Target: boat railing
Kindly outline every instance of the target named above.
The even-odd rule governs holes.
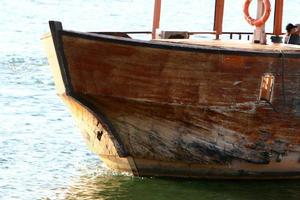
[[[98,34],[108,35],[122,37],[127,38],[131,38],[130,35],[139,34],[152,34],[151,32],[147,31],[133,31],[129,32],[91,32],[89,33]]]
[[[234,39],[234,36],[238,36],[238,40],[242,40],[243,37],[241,36],[246,36],[247,40],[250,40],[250,36],[253,35],[253,32],[223,32],[222,35],[226,35],[229,36],[229,39]],[[190,35],[214,35],[217,33],[213,32],[189,32]],[[269,34],[271,34],[270,32]]]
[[[222,32],[222,35],[228,35],[229,37],[229,39],[234,39],[234,36],[238,36],[238,40],[242,40],[243,37],[241,36],[246,36],[247,40],[250,40],[251,35],[253,35],[253,32]],[[191,35],[214,35],[217,33],[215,32],[188,32],[190,36]],[[265,33],[268,35],[273,35],[273,33]]]
[[[128,38],[132,38],[128,35],[143,34],[147,34],[145,35],[152,34],[152,32],[148,31],[131,31],[129,32],[91,32],[97,34],[101,34],[117,36],[125,37]],[[222,32],[222,35],[229,36],[226,38],[233,39],[237,39],[233,36],[237,36],[238,41],[239,40],[241,40],[245,37],[242,36],[246,36],[246,39],[249,40],[253,34],[253,32]],[[217,33],[213,31],[206,31],[208,32],[203,31],[199,32],[200,31],[194,31],[188,32],[184,31],[186,34],[187,32],[189,36],[196,35],[214,35]],[[273,33],[265,33],[268,35],[273,35]]]

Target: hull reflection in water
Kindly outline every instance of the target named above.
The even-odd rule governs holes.
[[[71,187],[66,190],[64,199],[120,199],[141,200],[154,199],[158,200],[177,199],[193,199],[204,200],[208,199],[223,200],[225,199],[236,200],[244,199],[242,200],[262,199],[266,200],[299,199],[300,193],[300,181],[280,181],[276,182],[268,181],[221,181],[205,180],[201,181],[182,179],[170,179],[148,178],[142,178],[127,176],[121,176],[101,175],[95,177],[87,176],[83,176],[76,180]]]

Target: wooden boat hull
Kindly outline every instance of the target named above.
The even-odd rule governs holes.
[[[62,30],[61,23],[51,22],[52,35],[44,38],[45,44],[58,93],[69,107],[81,130],[88,145],[110,168],[142,176],[162,176],[208,178],[300,178],[300,172],[300,54],[299,50],[286,49],[278,51],[271,48],[261,51],[257,49],[241,49],[199,45],[159,42],[145,42],[124,38],[94,34],[81,33]],[[260,100],[262,79],[265,74],[272,74],[275,78],[272,99],[268,102]]]

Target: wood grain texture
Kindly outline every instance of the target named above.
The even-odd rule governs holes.
[[[256,44],[249,41],[245,41],[239,40],[241,41],[229,40],[206,40],[186,39],[158,39],[154,41],[160,41],[172,43],[186,44],[193,45],[214,47],[225,48],[231,48],[241,50],[245,50],[266,51],[270,51],[277,52],[282,51],[291,52],[298,51],[300,50],[300,46],[298,45],[289,45],[277,43],[266,45]]]
[[[161,47],[163,41],[153,41],[152,46],[143,46],[140,42],[132,45],[104,40],[91,38],[87,35],[82,37],[63,34],[62,39],[70,80],[75,95],[82,103],[70,109],[74,113],[86,106],[92,108],[95,114],[100,113],[110,122],[121,142],[117,141],[107,148],[103,148],[114,137],[101,139],[96,145],[95,129],[101,121],[85,129],[91,139],[90,142],[107,164],[113,168],[125,171],[132,169],[133,174],[146,175],[200,177],[248,177],[259,178],[300,177],[300,58],[294,55],[300,53],[296,46],[266,46],[257,48],[247,44],[233,52],[230,45],[219,46],[212,42],[213,51],[201,50],[201,45],[191,41],[175,41],[173,45],[185,43],[185,49],[177,49],[172,46]],[[276,78],[271,102],[260,101],[259,97],[262,78],[266,74],[271,74]],[[123,162],[118,152],[111,150],[117,145],[123,145],[127,152],[129,161]],[[81,119],[80,127],[85,127],[89,117],[81,117],[75,116]],[[269,54],[256,53],[258,50],[267,51]],[[116,166],[119,161],[123,166]],[[193,42],[189,49],[188,44]],[[200,46],[194,51],[196,45]],[[171,168],[173,162],[175,168]]]

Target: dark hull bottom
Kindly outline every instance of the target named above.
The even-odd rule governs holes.
[[[130,163],[134,160],[131,158],[120,158],[108,156],[100,156],[100,158],[108,167],[117,171],[123,172],[127,172],[136,176],[141,176],[174,177],[186,178],[205,179],[258,179],[262,180],[279,179],[300,179],[300,172],[287,172],[282,170],[280,166],[272,165],[267,165],[258,167],[250,164],[235,163],[238,166],[232,167],[233,166],[215,165],[202,165],[182,163],[171,162],[167,162],[151,160],[139,159],[134,159],[135,166],[131,166]]]

